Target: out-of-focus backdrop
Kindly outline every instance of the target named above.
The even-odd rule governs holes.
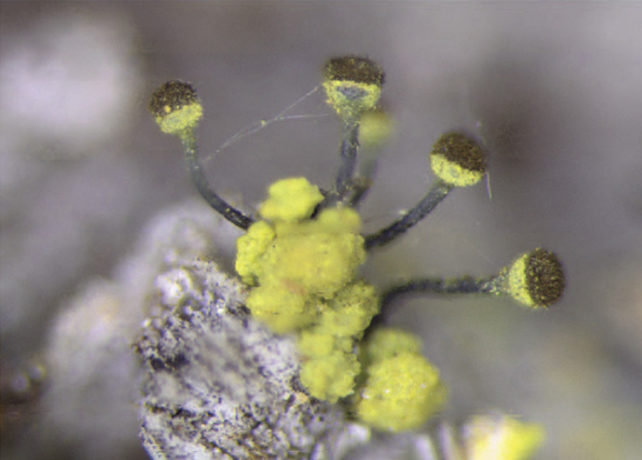
[[[396,132],[381,156],[378,177],[363,211],[368,231],[376,230],[422,197],[430,178],[426,153],[443,131],[461,127],[483,139],[491,155],[489,185],[455,191],[428,219],[397,242],[375,253],[364,274],[382,286],[408,275],[491,275],[520,252],[541,246],[558,251],[568,274],[568,291],[561,302],[545,312],[524,311],[505,299],[407,297],[388,321],[423,335],[426,355],[437,364],[452,393],[443,417],[456,422],[471,414],[499,409],[545,425],[549,438],[538,459],[637,459],[642,452],[642,88],[642,4],[636,3],[289,2],[242,2],[0,3],[0,291],[2,458],[91,458],[82,433],[65,432],[65,421],[38,423],[45,415],[38,400],[50,384],[42,364],[54,325],[73,296],[96,278],[109,278],[117,264],[129,255],[144,224],[161,209],[196,195],[184,168],[178,141],[159,132],[146,108],[151,91],[166,80],[180,78],[194,83],[207,111],[199,132],[202,151],[210,153],[241,128],[276,114],[319,83],[322,63],[333,55],[360,54],[376,59],[387,71],[383,102],[395,120]],[[266,185],[281,176],[304,175],[321,184],[329,184],[337,163],[340,124],[332,115],[275,124],[230,146],[205,164],[219,190],[250,208],[262,198]],[[135,412],[130,419],[113,420],[114,437],[106,424],[105,438],[119,442],[120,458],[146,458],[136,439]],[[329,115],[319,91],[300,103],[291,113]],[[85,410],[69,400],[60,403],[77,409],[64,415],[90,426],[101,405]]]

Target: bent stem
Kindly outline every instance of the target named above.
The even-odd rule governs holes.
[[[228,203],[217,194],[210,186],[204,172],[199,160],[196,138],[193,131],[189,131],[181,136],[185,154],[185,158],[192,180],[197,188],[202,197],[206,200],[208,204],[230,222],[243,230],[247,230],[254,220]]]

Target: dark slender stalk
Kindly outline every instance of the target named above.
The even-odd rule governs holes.
[[[377,171],[377,162],[379,154],[379,147],[373,147],[366,151],[365,155],[361,154],[359,171],[355,180],[352,196],[349,201],[351,207],[357,208],[369,192]]]
[[[382,308],[389,304],[393,298],[405,294],[424,294],[428,293],[439,294],[460,294],[483,293],[489,293],[494,292],[494,278],[474,278],[468,276],[459,278],[446,280],[442,278],[427,278],[411,280],[387,290],[382,297]]]
[[[344,126],[344,132],[340,150],[340,165],[337,173],[335,185],[336,193],[338,202],[342,201],[351,188],[357,159],[357,154],[359,143],[358,139],[359,125],[357,122],[352,122]]]
[[[426,196],[414,207],[402,217],[390,225],[375,233],[365,236],[365,245],[367,249],[385,244],[402,234],[421,220],[435,208],[448,194],[454,186],[439,179],[434,182]]]
[[[232,206],[224,200],[210,187],[199,160],[196,139],[193,134],[182,135],[182,140],[185,152],[185,159],[193,181],[199,192],[209,205],[230,222],[240,228],[246,230],[254,222],[253,219]]]

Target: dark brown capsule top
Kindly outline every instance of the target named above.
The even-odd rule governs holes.
[[[176,110],[180,109],[198,100],[195,89],[189,83],[178,80],[173,80],[165,83],[156,90],[152,95],[149,105],[149,110],[154,116],[161,117]]]
[[[486,160],[481,147],[476,141],[458,132],[453,132],[442,135],[439,139],[433,146],[432,155],[443,155],[447,161],[458,165],[465,170],[484,173],[486,170]]]
[[[538,248],[531,252],[526,262],[525,274],[528,291],[531,298],[536,305],[547,307],[554,303],[561,298],[565,288],[565,278],[562,266],[558,258],[553,252]]]
[[[384,82],[384,73],[382,69],[378,64],[371,60],[366,58],[355,56],[344,56],[330,59],[326,64],[324,68],[324,77],[329,80],[340,81],[345,80],[359,83],[374,84],[381,86]]]

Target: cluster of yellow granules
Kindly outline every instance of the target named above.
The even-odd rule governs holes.
[[[301,381],[313,397],[334,402],[349,395],[358,415],[363,421],[378,427],[395,431],[418,427],[445,402],[446,392],[435,369],[421,354],[419,340],[405,332],[380,330],[362,347],[361,360],[358,355],[358,345],[373,316],[379,312],[379,298],[373,286],[357,278],[358,269],[366,257],[363,238],[360,234],[361,220],[357,212],[349,207],[333,207],[324,209],[316,217],[311,218],[316,206],[324,199],[319,189],[304,178],[291,178],[278,181],[269,188],[269,197],[258,209],[263,219],[251,225],[246,234],[238,238],[236,268],[245,282],[253,286],[246,303],[253,315],[279,333],[296,332],[302,358]]]

